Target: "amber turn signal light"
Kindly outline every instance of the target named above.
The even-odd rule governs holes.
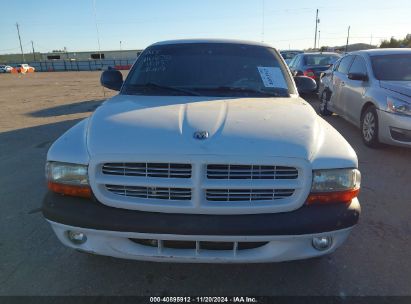
[[[324,204],[333,203],[350,203],[354,198],[358,196],[360,189],[358,188],[356,189],[336,192],[318,193],[311,193],[308,197],[306,201],[306,205]]]
[[[57,193],[69,196],[73,196],[87,198],[91,198],[92,196],[92,192],[90,187],[88,186],[75,186],[71,185],[61,184],[50,182],[48,182],[48,186],[49,190],[50,190]]]

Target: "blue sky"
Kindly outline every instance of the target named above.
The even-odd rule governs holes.
[[[393,36],[400,38],[411,32],[411,20],[409,16],[411,9],[411,0],[378,1],[360,0],[325,0],[311,1],[295,0],[291,1],[265,0],[115,0],[94,0],[96,5],[96,18],[100,35],[101,50],[109,50],[118,49],[122,40],[122,49],[139,49],[159,40],[187,38],[228,38],[264,41],[280,49],[312,47],[314,42],[315,10],[319,8],[321,38],[319,44],[332,46],[345,44],[348,25],[351,25],[351,42],[379,43],[381,39]],[[2,16],[0,20],[0,54],[20,52],[15,23],[19,21],[25,53],[31,51],[30,41],[33,40],[36,50],[43,52],[66,47],[69,51],[98,50],[97,37],[93,11],[93,0],[2,0]]]

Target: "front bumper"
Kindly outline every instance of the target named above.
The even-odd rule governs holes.
[[[146,234],[127,232],[105,231],[68,226],[53,222],[49,222],[60,241],[66,246],[86,252],[94,254],[133,260],[164,262],[207,263],[255,263],[278,262],[311,258],[331,253],[337,249],[347,238],[352,228],[318,234],[304,235],[270,236],[226,236],[204,235],[199,236],[163,234]],[[254,249],[236,250],[204,250],[200,248],[196,249],[178,249],[163,247],[144,246],[132,241],[131,239],[148,239],[165,241],[169,240],[173,241],[214,242],[229,242],[233,243],[244,242],[265,242],[265,245]],[[330,248],[324,251],[318,251],[312,247],[312,238],[320,236],[331,236],[333,241]],[[83,232],[87,237],[85,244],[75,245],[67,239],[67,231]]]
[[[400,115],[391,113],[384,111],[380,110],[378,111],[379,125],[379,140],[384,143],[394,145],[407,147],[411,147],[411,116]]]
[[[67,246],[92,253],[120,258],[154,261],[192,262],[209,263],[239,263],[274,262],[308,258],[331,253],[343,243],[358,220],[360,212],[359,202],[356,198],[350,205],[338,204],[323,206],[305,206],[292,212],[269,214],[243,215],[212,215],[151,213],[114,208],[86,199],[66,197],[50,193],[45,198],[43,204],[43,214],[49,222],[61,242]],[[152,247],[139,244],[130,239],[146,239],[162,241],[170,240],[175,241],[212,242],[264,242],[263,246],[251,249],[237,250],[235,246],[232,250],[204,250],[199,247],[192,249],[177,249],[160,246]],[[330,236],[333,240],[331,247],[320,252],[312,247],[312,239],[319,236]],[[68,231],[82,232],[88,237],[84,244],[74,244],[68,238]]]

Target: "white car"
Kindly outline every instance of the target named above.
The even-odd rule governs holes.
[[[28,73],[35,72],[35,68],[27,64],[18,64],[16,68],[19,73]]]
[[[10,73],[13,69],[13,67],[6,65],[0,65],[0,73]]]
[[[121,92],[107,101],[88,118],[77,124],[54,143],[48,152],[46,169],[49,191],[43,202],[43,214],[62,243],[81,251],[120,258],[155,261],[215,263],[241,263],[274,262],[309,258],[331,253],[344,242],[359,219],[360,207],[357,197],[360,186],[357,156],[345,139],[315,112],[313,108],[298,95],[297,87],[301,93],[316,90],[315,81],[306,77],[296,77],[294,81],[278,52],[270,46],[258,43],[226,40],[184,40],[158,43],[147,48],[137,60],[124,83],[121,72],[111,69],[102,73],[101,82],[106,87]]]

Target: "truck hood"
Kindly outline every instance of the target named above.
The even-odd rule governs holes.
[[[318,118],[313,108],[299,97],[287,98],[216,98],[173,96],[139,96],[119,95],[106,102],[94,112],[89,122],[87,140],[87,146],[91,157],[98,155],[138,154],[215,155],[246,155],[277,156],[310,159],[317,147],[319,130]],[[194,138],[194,132],[208,131],[208,139],[201,140]]]
[[[380,81],[380,86],[383,88],[399,93],[406,96],[411,97],[411,81]]]

